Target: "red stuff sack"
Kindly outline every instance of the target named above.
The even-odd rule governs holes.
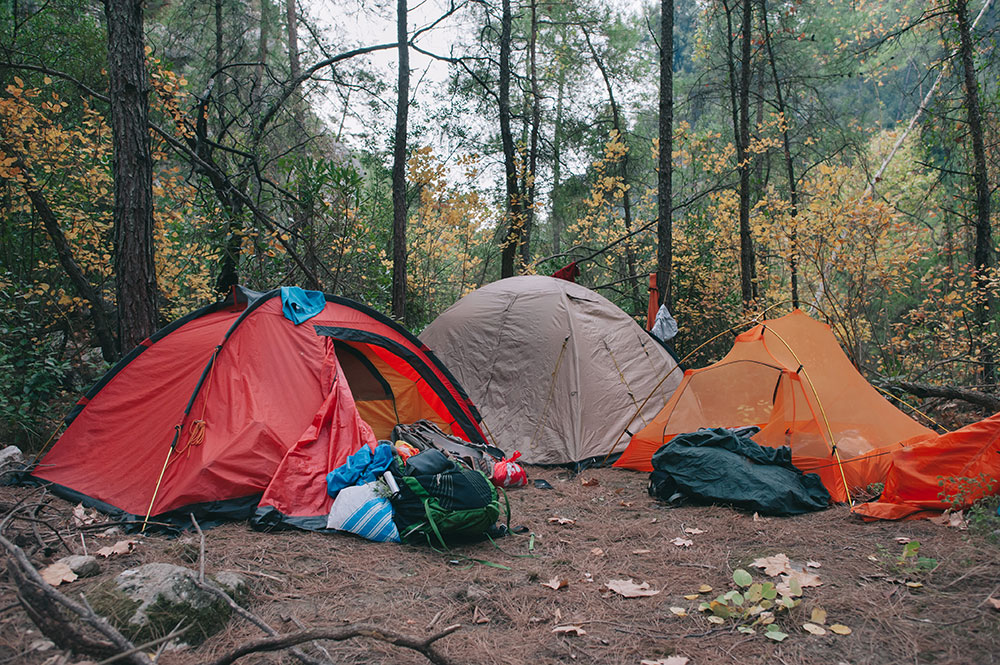
[[[509,458],[505,458],[494,464],[493,474],[491,478],[492,483],[499,487],[519,487],[527,485],[527,476],[525,471],[521,465],[515,462],[521,455],[519,451],[515,451],[513,455]]]

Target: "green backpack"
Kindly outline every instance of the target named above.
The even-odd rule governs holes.
[[[400,490],[392,499],[395,522],[403,542],[426,542],[447,548],[449,543],[483,539],[495,525],[501,513],[498,491],[482,472],[468,468],[441,455],[440,461],[435,457],[433,465],[401,465],[397,457],[389,468]],[[439,451],[431,450],[411,458],[434,455],[440,455]]]

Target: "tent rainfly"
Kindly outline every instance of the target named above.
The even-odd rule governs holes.
[[[453,371],[479,408],[487,434],[506,450],[520,449],[525,463],[540,464],[574,463],[622,450],[631,433],[626,431],[631,422],[641,428],[666,402],[682,378],[674,360],[659,343],[610,301],[581,285],[547,276],[520,276],[493,282],[465,296],[434,320],[420,336]]]
[[[706,427],[758,426],[762,430],[753,437],[759,444],[774,447],[789,445],[795,465],[803,471],[818,473],[835,501],[849,501],[850,488],[863,487],[884,479],[889,459],[886,448],[908,439],[931,437],[934,433],[892,406],[859,374],[840,347],[829,326],[816,321],[798,309],[780,318],[766,321],[737,336],[733,347],[721,361],[704,368],[686,371],[682,383],[668,403],[646,427],[636,433],[615,466],[650,472],[653,452],[676,435]]]
[[[67,429],[31,474],[36,481],[50,483],[57,494],[126,518],[189,524],[188,512],[203,520],[253,518],[256,527],[284,524],[310,529],[324,529],[331,502],[326,493],[325,475],[363,445],[388,437],[394,424],[426,418],[465,440],[485,442],[475,407],[444,367],[422,343],[392,321],[365,306],[343,298],[310,292],[317,313],[296,325],[282,313],[288,308],[280,289],[263,294],[237,289],[231,299],[202,308],[158,331],[111,369],[79,402],[67,418]]]

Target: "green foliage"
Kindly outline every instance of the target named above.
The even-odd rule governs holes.
[[[779,641],[788,636],[775,625],[776,615],[798,606],[801,602],[802,588],[798,581],[793,577],[780,589],[774,583],[767,581],[762,583],[754,582],[752,575],[744,569],[736,569],[732,578],[739,588],[717,596],[714,600],[701,602],[698,610],[710,614],[709,622],[720,624],[731,621],[736,624],[740,632],[755,633],[757,628],[762,628],[766,637]]]
[[[914,575],[928,572],[934,569],[939,565],[937,559],[921,556],[919,555],[920,545],[919,541],[910,541],[905,543],[901,554],[895,562],[895,566],[898,571],[907,575]]]
[[[965,514],[968,526],[970,532],[984,536],[989,542],[1000,545],[1000,515],[998,511],[1000,507],[1000,495],[985,496],[973,503],[968,509]]]
[[[40,428],[40,423],[45,422],[50,403],[64,393],[71,366],[62,353],[63,333],[48,330],[33,319],[31,313],[38,301],[13,294],[13,287],[0,290],[0,436],[11,443],[28,449],[45,434]]]
[[[938,495],[942,502],[949,504],[952,510],[961,510],[970,506],[983,499],[992,495],[997,487],[997,480],[984,472],[974,477],[938,477],[938,486],[942,488]]]

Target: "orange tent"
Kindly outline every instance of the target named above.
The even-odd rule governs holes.
[[[882,481],[888,468],[887,449],[906,439],[931,437],[935,434],[891,405],[859,374],[840,347],[828,325],[816,321],[797,309],[784,317],[766,321],[737,336],[733,348],[722,360],[705,368],[686,371],[683,380],[671,399],[647,426],[635,434],[615,466],[650,472],[652,454],[673,436],[705,427],[759,426],[762,430],[753,437],[756,442],[772,447],[791,446],[794,464],[804,471],[819,474],[835,502],[849,500],[849,489]]]
[[[886,477],[884,490],[878,501],[856,506],[853,511],[869,519],[904,519],[914,517],[931,517],[949,508],[965,508],[988,494],[1000,494],[1000,412],[990,417],[957,430],[895,450],[890,456],[891,465]]]

